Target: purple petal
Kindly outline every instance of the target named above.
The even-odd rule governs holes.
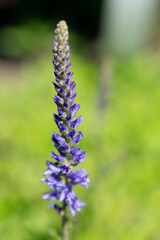
[[[72,116],[74,116],[76,114],[80,107],[80,104],[79,104],[77,105],[76,106],[74,110],[73,109]]]
[[[72,139],[73,144],[76,143],[77,143],[82,139],[83,135],[83,134],[80,130],[77,135],[77,136]]]
[[[72,111],[76,108],[77,104],[73,104],[69,109],[69,111]]]
[[[68,85],[68,89],[69,89],[73,86],[74,82],[74,81]]]
[[[62,130],[62,132],[67,130],[67,128],[61,123],[60,122],[58,126],[60,130],[61,132]]]
[[[63,163],[64,161],[64,157],[60,156],[58,156],[57,161]]]
[[[72,96],[71,98],[70,96],[70,102],[73,102],[76,96],[76,91]]]
[[[63,68],[61,64],[58,64],[58,68],[61,69]]]
[[[59,115],[54,114],[53,113],[54,119],[54,120],[59,122],[63,120],[58,116]]]
[[[50,183],[48,182],[52,182],[52,184],[56,181],[58,180],[55,180],[55,176],[54,178],[52,174],[51,176],[47,176],[45,179],[45,182]]]
[[[83,207],[87,205],[84,201],[79,200],[78,199],[76,203],[80,209],[80,207]]]
[[[58,107],[58,112],[61,117],[62,115],[63,117],[64,113],[60,107]]]
[[[60,59],[58,55],[55,55],[56,60],[59,61],[60,61]]]
[[[72,73],[71,74],[69,78],[71,80],[74,74],[74,72]]]
[[[57,51],[57,50],[56,46],[53,46],[53,53],[56,53]]]
[[[71,138],[75,135],[76,131],[73,129],[72,131],[68,133],[68,137],[72,137]]]
[[[57,167],[52,164],[52,166],[50,163],[49,168],[50,171],[51,169],[52,173],[56,173],[60,172],[60,168]]]
[[[75,155],[80,149],[80,147],[73,149],[70,151],[70,154]]]
[[[58,141],[58,142],[63,143],[65,142],[63,137],[59,136],[55,131],[52,136]]]
[[[53,57],[52,60],[53,64],[56,64],[57,63],[55,59]]]
[[[69,172],[70,168],[69,166],[64,165],[60,167],[62,174],[64,174]]]
[[[58,210],[56,211],[61,212],[62,209],[63,208],[55,204],[51,207],[55,208],[55,210]]]
[[[70,121],[72,117],[70,112],[66,118],[67,121]]]
[[[65,98],[69,98],[71,94],[70,95],[70,91],[65,97]]]
[[[73,87],[72,86],[70,93],[71,91],[71,95],[72,94],[76,86],[76,84],[74,84]]]
[[[64,157],[58,155],[53,152],[51,152],[51,158],[52,158],[58,161],[59,162],[63,163],[64,159]]]
[[[70,68],[71,64],[70,62],[65,68],[66,69]]]
[[[73,207],[69,205],[70,206],[68,206],[72,216],[75,217],[76,213],[76,212]]]
[[[53,85],[54,83],[55,89],[59,89],[59,87],[56,83],[52,81]]]
[[[78,170],[74,172],[70,172],[68,175],[68,177],[72,179],[73,180],[73,184],[79,184],[83,186],[86,186],[88,188],[90,181],[89,177],[88,179],[88,174],[85,169],[78,169]]]
[[[57,78],[58,76],[56,72],[54,72],[55,77]]]
[[[67,63],[69,59],[70,58],[66,58],[65,61]]]
[[[75,155],[74,160],[75,163],[77,161],[80,162],[84,161],[86,156],[86,152],[84,152],[86,151],[82,152],[79,154]]]
[[[67,102],[64,102],[63,106],[66,108],[70,107],[69,106]]]
[[[65,81],[65,85],[68,85],[70,79],[69,78]]]
[[[58,74],[56,77],[56,81],[60,84],[61,84],[61,81],[59,77],[58,78]]]
[[[52,190],[47,192],[43,195],[42,199],[48,199],[50,196],[52,192]]]
[[[70,52],[70,50],[66,52],[65,55],[67,58],[69,56]]]
[[[80,106],[79,104],[77,105],[78,104],[74,104],[69,108],[69,112],[72,111],[72,116],[74,116],[77,112],[79,110]]]
[[[84,169],[79,169],[74,172],[70,172],[68,176],[72,178],[72,179],[78,177],[88,177],[88,174],[86,170]]]
[[[63,102],[62,98],[57,95],[55,95],[55,99],[61,103],[63,103]]]
[[[54,64],[54,69],[57,73],[58,71],[58,70]]]
[[[63,95],[64,92],[65,95],[65,91],[61,85],[60,90],[60,91]]]
[[[77,127],[81,122],[83,118],[81,117],[83,116],[78,116],[80,117],[76,119],[70,123],[70,127]]]
[[[62,190],[60,195],[59,202],[62,202],[65,198],[65,191]]]
[[[64,77],[64,72],[63,71],[60,73],[62,77],[63,75]]]
[[[71,72],[69,72],[66,74],[66,78],[68,78],[71,74]]]
[[[49,175],[53,173],[51,170],[47,170],[42,174],[45,175]]]
[[[53,159],[57,159],[58,155],[56,153],[52,152],[50,153],[52,153],[52,157]],[[45,163],[48,165],[48,162]]]
[[[60,145],[59,147],[64,151],[68,150],[69,148],[69,146],[64,143],[65,144]]]
[[[42,182],[46,181],[45,180],[45,178],[43,178],[39,181]]]

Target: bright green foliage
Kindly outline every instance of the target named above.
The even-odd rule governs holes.
[[[90,174],[92,184],[87,192],[81,187],[77,187],[78,195],[88,203],[85,211],[77,215],[78,224],[71,228],[70,240],[98,240],[102,239],[115,240],[160,240],[160,234],[159,222],[160,216],[160,107],[160,96],[159,92],[160,86],[160,59],[155,56],[147,56],[137,57],[133,60],[124,62],[116,60],[113,65],[114,75],[111,84],[110,100],[103,115],[99,115],[98,106],[98,75],[95,64],[81,56],[72,53],[72,63],[77,84],[77,102],[81,102],[80,114],[84,117],[81,127],[85,137],[81,142],[81,147],[87,150],[87,160],[84,166]],[[52,63],[48,63],[52,56],[42,56],[30,63],[18,66],[13,75],[9,67],[7,72],[3,71],[0,77],[1,84],[0,93],[0,150],[1,154],[0,181],[1,196],[0,201],[0,240],[41,240],[58,239],[60,231],[56,212],[50,210],[46,211],[46,203],[41,200],[41,193],[47,189],[38,182],[42,175],[47,154],[49,159],[51,150],[53,149],[52,142],[48,140],[56,127],[53,123],[52,113],[56,110],[52,100],[54,93],[52,89]]]

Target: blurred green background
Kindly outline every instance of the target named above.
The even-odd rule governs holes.
[[[87,33],[83,28],[83,22],[79,22],[78,17],[74,14],[67,18],[71,24],[70,35],[72,69],[77,86],[78,95],[75,101],[81,105],[78,115],[83,115],[83,121],[79,128],[85,134],[80,145],[87,153],[86,161],[79,167],[86,168],[90,175],[91,181],[90,188],[76,187],[78,198],[87,202],[87,206],[73,219],[70,215],[70,240],[98,240],[102,239],[115,240],[160,240],[160,110],[159,106],[160,100],[160,57],[158,20],[154,25],[154,33],[143,51],[134,46],[134,51],[124,51],[124,47],[117,47],[122,51],[117,51],[115,47],[109,48],[102,54],[100,49],[104,43],[99,43],[99,36],[105,39],[98,29],[103,25],[101,20],[105,14],[100,12],[99,2],[93,1],[91,10],[89,2],[84,12],[85,20],[89,26],[93,16],[97,26],[94,33],[94,23]],[[55,14],[50,13],[50,19],[38,14],[35,19],[24,10],[24,20],[20,9],[26,5],[26,1],[15,1],[15,5],[10,5],[11,1],[7,1],[7,5],[1,4],[1,13],[14,10],[14,12],[8,21],[1,22],[0,35],[0,152],[0,187],[1,191],[0,204],[0,240],[41,240],[60,239],[60,216],[52,209],[48,209],[48,203],[41,199],[42,193],[48,190],[44,183],[40,183],[45,168],[45,161],[50,159],[50,153],[54,148],[51,139],[51,134],[57,130],[51,114],[56,111],[56,106],[52,100],[55,93],[52,83],[54,79],[52,61],[52,41],[57,21],[63,19],[67,14],[64,7],[62,13],[59,6],[54,8]],[[15,9],[21,14],[17,19],[14,17]],[[39,7],[36,13],[44,13]],[[82,2],[81,9],[86,4]],[[0,15],[4,19],[5,14]]]

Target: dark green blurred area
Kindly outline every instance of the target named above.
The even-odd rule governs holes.
[[[85,40],[71,32],[71,43],[73,48],[71,52],[72,69],[77,86],[78,95],[75,101],[81,105],[78,115],[83,115],[83,121],[79,128],[84,134],[81,146],[87,153],[86,161],[79,167],[86,168],[90,175],[91,183],[89,190],[79,186],[76,190],[78,197],[87,202],[87,207],[73,219],[70,215],[70,240],[98,240],[102,239],[117,240],[160,240],[160,192],[159,188],[160,184],[160,112],[159,108],[160,96],[159,92],[160,60],[160,54],[153,52],[137,54],[131,59],[126,60],[112,59],[112,67],[113,75],[110,85],[110,91],[107,92],[109,101],[102,111],[99,106],[100,73],[97,62],[86,54],[88,50],[82,47]],[[60,239],[60,218],[54,210],[47,208],[47,202],[41,199],[42,193],[48,190],[44,183],[40,183],[45,168],[45,161],[50,159],[50,153],[54,148],[50,138],[53,131],[58,131],[53,121],[52,113],[56,111],[56,106],[52,100],[55,93],[52,83],[53,78],[52,49],[53,29],[49,31],[44,22],[35,21],[22,26],[5,28],[0,36],[3,44],[1,48],[9,61],[0,60],[0,116],[0,164],[0,187],[1,191],[0,206],[0,240],[39,240]]]

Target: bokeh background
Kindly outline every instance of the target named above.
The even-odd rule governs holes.
[[[91,183],[89,190],[77,186],[76,192],[79,198],[87,202],[87,207],[73,219],[70,215],[70,240],[136,240],[160,240],[160,89],[160,4],[158,0],[83,0],[79,1],[29,0],[0,0],[0,190],[0,240],[43,240],[60,239],[60,218],[55,210],[47,208],[47,202],[41,200],[42,193],[48,190],[44,183],[39,183],[43,173],[46,168],[45,161],[50,159],[50,152],[54,149],[51,139],[52,132],[57,130],[51,114],[56,111],[56,106],[52,100],[55,93],[52,83],[53,78],[52,53],[52,42],[57,22],[63,19],[67,21],[70,30],[71,58],[78,95],[75,102],[82,104],[79,112],[84,119],[80,127],[84,134],[81,146],[87,153],[86,161],[81,164],[81,168],[86,168],[90,175]]]

